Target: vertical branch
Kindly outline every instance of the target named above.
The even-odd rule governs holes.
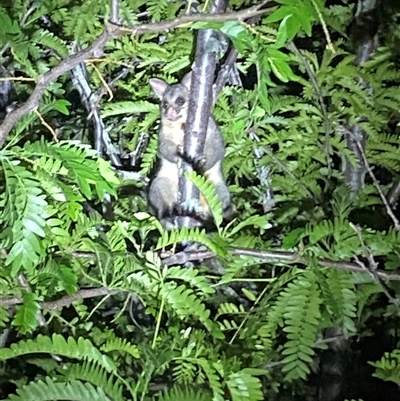
[[[110,21],[115,24],[118,24],[119,22],[119,0],[111,0],[110,13]]]
[[[217,58],[220,48],[220,41],[215,31],[210,29],[199,31],[196,46],[196,52],[191,83],[188,117],[185,130],[184,153],[193,160],[204,154],[204,148],[210,114],[213,101],[213,87]],[[190,205],[194,201],[199,202],[199,192],[192,182],[180,176],[179,184],[180,204]],[[221,13],[226,10],[227,0],[214,0],[212,9],[212,13]],[[177,222],[179,226],[190,226],[193,222],[190,218],[185,217]],[[183,167],[183,172],[189,172],[193,169],[186,162]]]

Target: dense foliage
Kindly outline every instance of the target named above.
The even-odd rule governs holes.
[[[368,391],[349,382],[358,379],[400,384],[399,322],[400,234],[398,196],[393,195],[400,178],[399,146],[400,74],[396,59],[400,33],[397,26],[400,10],[394,0],[372,15],[380,45],[365,63],[355,62],[358,47],[372,40],[366,27],[360,37],[353,33],[363,2],[310,0],[280,0],[266,4],[259,21],[196,22],[136,35],[133,24],[155,23],[185,14],[192,2],[157,0],[120,0],[119,13],[126,32],[107,41],[102,57],[93,56],[49,81],[36,106],[20,114],[0,153],[0,245],[3,253],[0,262],[0,398],[11,400],[264,400],[341,400],[323,395],[330,368],[341,359],[339,378],[344,396],[369,400]],[[198,29],[219,29],[239,53],[236,63],[244,86],[224,86],[213,112],[227,143],[224,167],[235,210],[233,221],[225,222],[212,184],[194,173],[191,178],[209,201],[216,223],[215,233],[197,229],[166,231],[148,211],[145,192],[156,167],[159,106],[147,82],[154,76],[176,83],[191,68]],[[1,120],[6,119],[6,106],[21,107],[47,72],[69,56],[91,45],[103,32],[111,13],[110,0],[14,0],[0,6]],[[218,259],[183,264],[169,256],[182,241],[196,241],[206,246]],[[101,158],[95,149],[94,126],[100,124],[110,140]],[[252,6],[251,1],[230,0],[228,12]],[[365,134],[352,149],[348,138],[358,130]],[[373,351],[364,357],[358,345],[368,343]],[[92,95],[83,101],[85,89]],[[165,264],[165,253],[173,262]]]

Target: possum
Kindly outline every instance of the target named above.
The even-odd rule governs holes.
[[[181,83],[170,85],[160,78],[150,78],[150,85],[160,101],[161,117],[161,125],[159,135],[158,155],[160,167],[151,183],[149,190],[149,204],[161,222],[175,214],[184,214],[178,204],[179,198],[179,178],[182,174],[183,163],[190,163],[196,171],[203,175],[215,185],[217,195],[222,203],[225,218],[229,217],[232,212],[230,194],[223,176],[222,167],[222,162],[225,155],[225,149],[222,135],[212,116],[210,116],[203,154],[191,161],[183,152],[184,139],[190,91],[191,72],[183,78]],[[197,213],[201,220],[206,221],[212,218],[210,210],[204,197],[200,194],[200,209]]]

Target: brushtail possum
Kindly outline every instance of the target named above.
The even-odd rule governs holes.
[[[225,217],[229,217],[232,212],[230,194],[222,173],[222,163],[225,153],[223,138],[212,116],[209,120],[204,149],[204,155],[200,155],[196,160],[190,160],[183,152],[185,128],[188,112],[188,108],[191,72],[183,78],[181,83],[170,85],[160,78],[150,78],[150,84],[154,92],[160,100],[161,118],[161,126],[159,136],[158,154],[160,167],[150,186],[149,193],[149,202],[160,221],[180,210],[178,206],[179,194],[179,178],[182,174],[181,167],[183,163],[191,163],[196,171],[202,174],[216,186],[216,193],[222,203]],[[206,221],[211,218],[210,210],[203,196],[200,194],[200,205],[199,216],[201,220]]]

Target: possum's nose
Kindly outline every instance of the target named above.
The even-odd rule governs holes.
[[[168,107],[166,111],[166,115],[169,120],[175,121],[180,117],[179,112],[180,110],[178,109],[177,111],[176,109],[172,107]]]

